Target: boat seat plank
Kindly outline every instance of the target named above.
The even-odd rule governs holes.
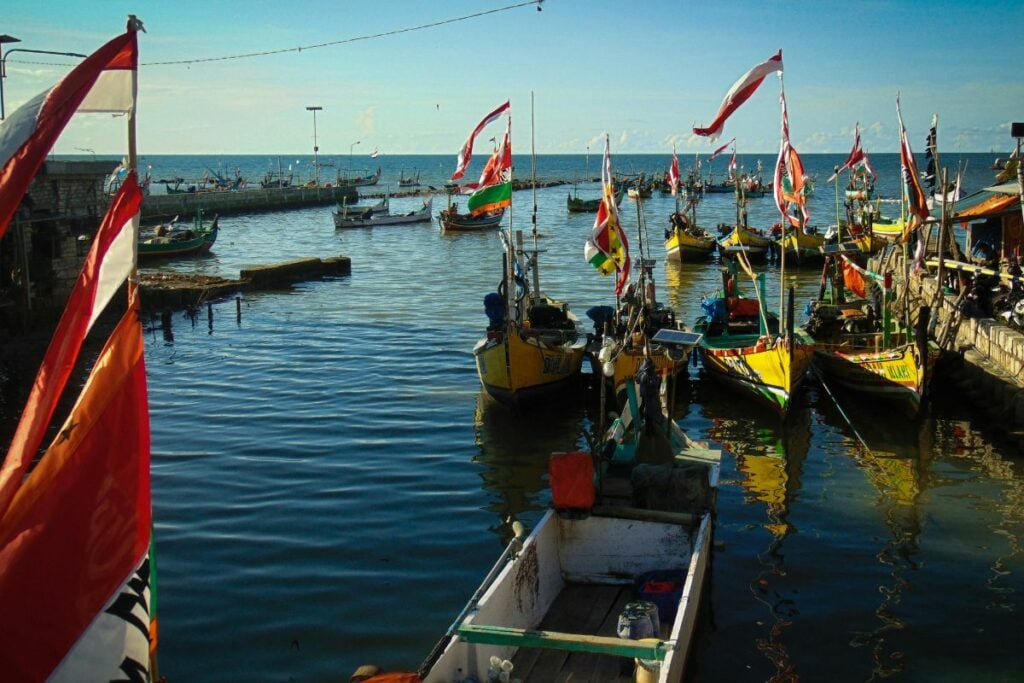
[[[516,677],[526,680],[563,681],[633,681],[633,664],[628,651],[632,646],[641,644],[619,639],[616,634],[618,618],[626,603],[632,599],[632,588],[627,585],[597,585],[569,584],[554,602],[536,631],[526,633],[545,633],[551,639],[545,644],[557,649],[548,649],[541,645],[525,644],[520,646],[512,660]]]

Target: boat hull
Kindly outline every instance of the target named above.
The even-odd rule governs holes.
[[[480,340],[473,349],[478,375],[485,391],[496,400],[512,407],[521,408],[532,402],[564,390],[578,380],[585,349],[585,336],[561,331],[541,332],[530,330],[520,331],[511,325],[506,331],[488,333],[488,337]]]
[[[592,633],[577,621],[572,632],[556,633],[542,625],[550,610],[566,597],[563,593],[587,596],[586,590],[629,593],[633,583],[645,573],[666,570],[686,575],[671,627],[661,626],[662,660],[651,680],[665,682],[682,680],[708,569],[712,532],[710,512],[695,516],[651,513],[647,519],[617,513],[613,510],[595,512],[582,519],[563,518],[551,510],[542,518],[512,561],[507,562],[465,619],[458,626],[457,633],[423,677],[426,683],[449,683],[458,673],[477,675],[482,681],[494,656],[514,662],[512,676],[520,675],[525,680],[545,680],[536,663],[517,660],[516,653],[522,648],[553,648],[567,653],[608,654],[628,658],[622,651],[638,642],[615,637],[617,603],[591,603],[591,610],[611,608],[599,633]],[[603,679],[598,675],[572,678],[579,681]]]
[[[438,219],[443,231],[476,231],[493,229],[499,227],[504,215],[504,211],[493,214],[477,217],[444,210],[439,213]]]
[[[808,234],[803,231],[788,231],[783,242],[787,263],[794,258],[797,264],[810,263],[821,263],[824,258],[821,248],[825,242],[825,237],[821,234]]]
[[[736,388],[784,417],[788,410],[793,393],[802,383],[811,364],[814,347],[809,337],[799,331],[791,353],[786,339],[781,338],[771,341],[756,335],[739,335],[731,337],[704,337],[699,348],[702,362],[711,377],[718,379]]]
[[[872,347],[850,345],[833,342],[817,342],[815,349],[815,361],[827,378],[850,390],[895,402],[909,415],[916,415],[919,411],[922,397],[939,355],[938,347],[931,343],[924,359],[915,343],[905,343],[886,350],[877,350]]]
[[[721,255],[731,258],[737,258],[739,253],[744,253],[750,261],[762,261],[766,260],[773,246],[772,240],[765,236],[740,227],[735,227],[727,235],[718,241],[719,251]]]
[[[715,250],[717,244],[715,239],[709,236],[695,235],[675,229],[665,242],[666,255],[669,260],[684,262],[695,262],[707,260]]]

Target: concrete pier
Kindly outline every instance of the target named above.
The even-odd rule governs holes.
[[[351,274],[351,259],[345,255],[321,259],[313,257],[266,265],[256,265],[241,270],[239,279],[234,279],[177,273],[155,272],[143,272],[141,276],[140,293],[142,308],[150,313],[172,309],[193,308],[203,303],[218,300],[249,291],[268,290],[287,286],[295,282],[319,279],[326,276],[347,275]]]
[[[971,405],[991,419],[990,425],[1017,442],[1024,448],[1024,334],[990,318],[967,318],[960,315],[958,295],[945,292],[937,294],[938,284],[934,275],[924,269],[910,276],[907,303],[913,320],[921,305],[931,306],[931,336],[942,348],[943,353],[934,381],[946,385],[969,401]],[[897,289],[896,298],[900,302],[904,296],[904,282],[900,274],[903,265],[896,258],[892,264]]]

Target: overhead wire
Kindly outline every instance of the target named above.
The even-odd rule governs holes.
[[[526,0],[521,2],[457,17],[399,29],[310,45],[222,56],[153,62],[140,62],[140,66],[162,66],[185,65],[252,58],[294,52],[298,53],[315,49],[364,41],[408,33],[460,22],[536,4],[539,11],[544,0]],[[30,61],[13,59],[16,63],[56,66],[76,66],[73,64]]]

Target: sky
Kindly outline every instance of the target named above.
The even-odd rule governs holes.
[[[870,153],[898,152],[897,93],[912,146],[921,153],[933,113],[938,115],[940,149],[949,152],[1010,152],[1010,121],[1024,121],[1024,80],[1016,64],[1024,18],[1024,1],[834,1],[544,0],[541,6],[521,0],[363,0],[123,2],[119,0],[4,0],[0,32],[22,40],[2,47],[4,55],[17,48],[88,54],[124,30],[126,15],[136,13],[147,29],[140,37],[138,140],[141,154],[312,154],[315,121],[308,106],[317,106],[315,133],[321,155],[382,154],[455,154],[481,118],[506,100],[511,101],[514,152],[548,154],[600,153],[607,133],[613,153],[707,152],[716,146],[690,131],[712,121],[729,87],[750,68],[783,50],[785,89],[792,144],[802,153],[846,153],[852,148],[854,123],[860,123],[862,146]],[[772,75],[727,122],[721,143],[735,136],[739,153],[777,152],[780,136],[779,79]],[[77,58],[18,52],[7,57],[3,91],[6,114],[55,83],[78,62]],[[123,154],[126,148],[124,120],[96,114],[76,116],[55,147],[55,153]],[[276,54],[223,59],[260,51]]]

